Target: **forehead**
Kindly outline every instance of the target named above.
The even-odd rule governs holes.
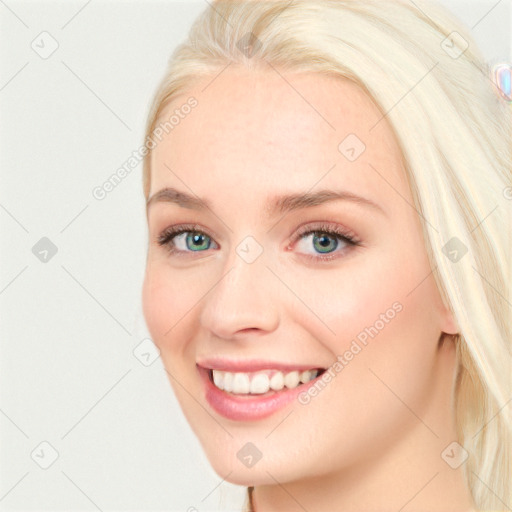
[[[271,69],[267,71],[228,68],[216,76],[205,78],[172,102],[162,113],[160,120],[167,120],[191,95],[197,99],[198,105],[170,131],[155,148],[151,156],[152,179],[150,195],[166,186],[180,185],[177,175],[197,194],[206,197],[220,185],[233,191],[263,193],[273,187],[279,192],[311,189],[321,178],[323,187],[345,186],[355,192],[382,195],[382,179],[389,179],[397,186],[405,186],[400,152],[386,119],[369,97],[359,86],[349,80],[315,73],[288,73]]]

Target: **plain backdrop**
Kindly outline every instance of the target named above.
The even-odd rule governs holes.
[[[225,482],[213,472],[177,404],[159,358],[146,355],[150,346],[140,344],[148,335],[142,318],[140,300],[147,240],[140,164],[101,201],[91,194],[140,147],[149,102],[174,47],[184,38],[194,18],[207,6],[206,1],[24,1],[0,0],[0,213],[1,239],[0,294],[0,510],[159,510],[176,511],[239,510],[246,490]],[[468,26],[490,62],[511,61],[511,1],[443,1]],[[54,53],[44,59],[40,54],[57,44]]]

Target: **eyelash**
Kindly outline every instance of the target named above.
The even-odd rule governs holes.
[[[344,243],[348,246],[340,251],[330,253],[326,256],[314,256],[306,254],[301,255],[313,261],[327,261],[336,259],[346,252],[352,247],[361,245],[360,241],[354,233],[338,226],[320,222],[313,225],[309,224],[299,229],[297,233],[294,237],[290,245],[293,245],[308,235],[315,234],[325,234],[333,237]],[[203,251],[186,251],[176,250],[173,244],[173,239],[183,233],[194,233],[204,235],[212,239],[214,238],[196,224],[183,224],[166,228],[157,238],[158,245],[163,247],[166,246],[168,251],[172,254],[181,256],[195,252],[205,252]]]

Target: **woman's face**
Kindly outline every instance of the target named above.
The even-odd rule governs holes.
[[[455,323],[441,300],[427,259],[418,211],[414,208],[400,153],[386,120],[361,89],[349,81],[312,74],[283,74],[229,69],[213,79],[206,79],[169,105],[162,117],[166,119],[192,95],[199,104],[155,147],[151,159],[151,197],[165,189],[174,189],[153,198],[148,207],[149,244],[143,294],[144,316],[181,407],[217,473],[233,483],[248,485],[282,482],[335,472],[376,460],[391,447],[398,447],[409,432],[424,430],[425,438],[444,428],[450,401],[439,402],[450,391],[454,352],[437,346],[442,332],[456,332]],[[327,369],[312,381],[312,370]],[[214,373],[217,384],[228,391],[217,388],[208,377]],[[186,231],[173,237],[169,227]]]

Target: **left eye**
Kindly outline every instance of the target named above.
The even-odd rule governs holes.
[[[310,234],[302,235],[300,240],[297,245],[299,248],[302,244],[306,250],[302,251],[307,253],[307,249],[312,245],[315,251],[321,254],[332,253],[341,243],[345,243],[339,235],[319,231],[317,232],[310,232]]]
[[[299,252],[305,254],[308,258],[320,260],[329,260],[335,258],[335,254],[343,253],[352,246],[358,245],[358,242],[353,235],[328,228],[305,231],[297,237],[298,241],[295,246]],[[314,252],[309,251],[312,247]]]

